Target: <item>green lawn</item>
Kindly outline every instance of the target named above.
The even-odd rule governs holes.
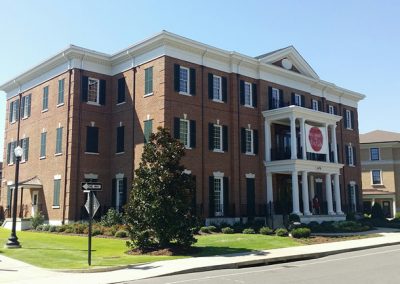
[[[46,268],[61,269],[87,268],[87,237],[63,235],[35,232],[16,232],[23,248],[19,249],[4,249],[3,246],[9,237],[10,231],[0,228],[0,252],[7,256],[38,266]],[[294,239],[271,236],[234,234],[233,235],[215,234],[214,235],[198,236],[198,241],[195,246],[200,248],[198,253],[191,255],[196,256],[217,255],[250,251],[264,249],[268,249],[302,245]],[[166,256],[128,255],[124,253],[128,250],[125,244],[126,240],[100,238],[94,237],[92,240],[92,266],[113,266],[157,261],[162,260],[182,258],[190,256]]]

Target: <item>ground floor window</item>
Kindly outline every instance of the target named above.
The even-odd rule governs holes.
[[[215,207],[214,214],[216,216],[223,216],[223,179],[220,177],[214,177],[214,209]]]

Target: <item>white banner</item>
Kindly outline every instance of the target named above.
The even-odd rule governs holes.
[[[328,146],[328,137],[326,132],[326,128],[313,126],[307,124],[305,125],[306,133],[306,151],[308,152],[320,154],[328,154],[329,149]]]

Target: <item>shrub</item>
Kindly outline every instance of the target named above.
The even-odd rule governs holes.
[[[120,230],[115,233],[115,237],[120,238],[126,238],[128,236],[128,232],[124,230]]]
[[[109,236],[114,236],[118,230],[118,227],[116,226],[111,226],[113,227],[105,228],[105,229],[103,233],[104,235]]]
[[[73,225],[73,229],[74,233],[78,234],[82,234],[86,231],[84,230],[87,229],[87,225],[82,223],[77,223]]]
[[[67,227],[64,232],[67,233],[74,233],[74,229],[71,227]]]
[[[355,215],[355,213],[354,212],[350,212],[346,214],[346,221],[354,221],[356,220]]]
[[[66,230],[67,226],[68,225],[60,225],[62,226],[57,226],[56,228],[56,232],[64,232]]]
[[[221,232],[224,234],[233,234],[235,232],[233,228],[229,227],[225,227],[221,229]]]
[[[276,229],[275,233],[277,236],[284,237],[288,236],[288,230],[283,228],[280,228]]]
[[[102,230],[100,228],[96,227],[97,228],[93,228],[92,232],[92,236],[102,235],[100,234],[102,234]]]
[[[252,228],[246,228],[241,232],[244,234],[255,234],[255,230]]]
[[[212,225],[208,226],[210,232],[217,232],[217,227]]]
[[[374,219],[385,219],[385,218],[381,205],[378,203],[374,203],[374,204],[371,209],[371,218]]]
[[[261,233],[259,234],[266,235],[272,235],[274,233],[272,229],[268,227],[261,227],[259,231]]]
[[[51,225],[49,228],[49,232],[56,232],[56,230],[57,226]]]
[[[44,220],[45,220],[44,216],[41,211],[40,213],[39,211],[39,213],[35,215],[35,216],[31,218],[32,226],[33,229],[35,229],[40,225],[44,224]]]
[[[42,231],[49,231],[50,227],[50,225],[49,224],[45,224],[43,225],[42,226]]]
[[[107,212],[106,214],[101,217],[100,223],[102,226],[109,227],[123,223],[123,214],[118,212],[113,208],[110,208]]]
[[[209,227],[208,226],[204,226],[200,228],[200,232],[205,233],[210,233]]]
[[[300,217],[296,214],[290,214],[289,217],[289,222],[300,222]]]
[[[233,224],[233,228],[236,233],[240,233],[245,229],[245,225],[244,224],[240,222],[237,222]]]
[[[400,221],[400,212],[397,212],[395,215],[394,219],[397,221]]]
[[[292,238],[306,238],[310,237],[311,233],[311,230],[308,228],[297,228],[291,231]]]
[[[35,230],[38,231],[42,231],[43,230],[43,226],[45,225],[40,225],[36,226]]]

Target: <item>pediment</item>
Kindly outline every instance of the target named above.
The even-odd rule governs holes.
[[[319,77],[309,64],[305,60],[293,46],[288,47],[284,48],[271,52],[256,57],[260,62],[271,65],[277,66],[286,70],[301,74],[305,76],[310,77],[315,79],[319,79]]]

